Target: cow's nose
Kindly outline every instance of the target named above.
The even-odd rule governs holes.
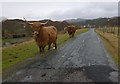
[[[34,31],[34,34],[39,34],[38,31]]]

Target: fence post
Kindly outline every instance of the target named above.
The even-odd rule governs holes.
[[[117,36],[119,36],[119,31],[120,33],[119,27],[117,27],[118,32]]]
[[[115,26],[114,28],[114,35],[115,33]]]

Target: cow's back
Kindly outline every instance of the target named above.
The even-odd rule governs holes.
[[[48,34],[49,40],[48,44],[49,43],[51,43],[56,41],[57,37],[57,31],[56,27],[52,26],[48,26],[50,27],[45,27],[46,30]]]

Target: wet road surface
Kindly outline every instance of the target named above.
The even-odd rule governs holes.
[[[118,78],[117,68],[112,59],[107,52],[99,37],[94,31],[94,29],[92,29],[87,32],[77,36],[77,37],[72,38],[72,40],[63,47],[51,53],[50,55],[46,56],[40,60],[30,65],[25,68],[18,71],[13,75],[12,76],[7,78],[5,81],[12,82],[117,82],[118,80],[117,76]]]

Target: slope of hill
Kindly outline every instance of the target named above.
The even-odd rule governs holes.
[[[27,26],[25,29],[25,26],[24,21],[17,19],[13,20],[7,20],[2,22],[2,37],[5,38],[12,38],[14,34],[15,35],[23,35],[23,34],[27,36],[30,36],[32,34],[30,28],[29,30]]]
[[[99,18],[87,20],[80,22],[73,22],[73,24],[78,25],[76,26],[80,27],[84,25],[87,25],[85,26],[90,25],[95,25],[95,27],[104,26],[118,26],[118,18],[120,18],[120,17],[114,17],[110,18]]]
[[[72,19],[64,20],[69,23],[79,22],[83,22],[87,20],[88,19],[83,19],[80,18],[76,19]]]
[[[41,20],[38,22],[44,22],[48,21],[48,24],[45,26],[51,26],[51,25],[56,27],[58,30],[58,31],[62,30],[67,26],[71,24],[73,24],[77,26],[78,27],[80,27],[84,25],[88,26],[89,25],[95,25],[95,27],[104,26],[116,26],[120,25],[120,22],[119,24],[118,19],[120,19],[120,17],[113,17],[111,18],[99,18],[87,20],[83,19],[76,19],[66,20],[59,22],[61,21],[57,21],[47,20],[49,19],[45,20]],[[3,20],[2,23],[2,37],[5,38],[11,38],[15,35],[30,36],[32,36],[33,33],[29,25],[27,25],[25,21],[19,19],[15,19],[11,20],[7,19],[8,20]],[[33,22],[37,22],[35,21],[30,21]]]
[[[58,30],[58,31],[63,30],[66,26],[71,25],[65,21],[60,21],[62,22],[58,21],[46,20],[42,20],[39,22],[44,22],[48,21],[48,25],[47,23],[46,26],[51,26],[51,25],[56,27]]]
[[[12,38],[17,36],[21,37],[19,36],[32,36],[33,33],[29,25],[27,25],[25,21],[19,19],[15,19],[11,20],[7,19],[9,20],[2,21],[2,37],[5,38]],[[51,25],[56,27],[58,30],[58,31],[62,30],[68,25],[70,24],[65,21],[60,22],[58,21],[45,20],[41,20],[40,22],[44,22],[48,21],[48,24],[45,26],[51,26]],[[33,22],[37,22],[35,21],[30,21]]]

